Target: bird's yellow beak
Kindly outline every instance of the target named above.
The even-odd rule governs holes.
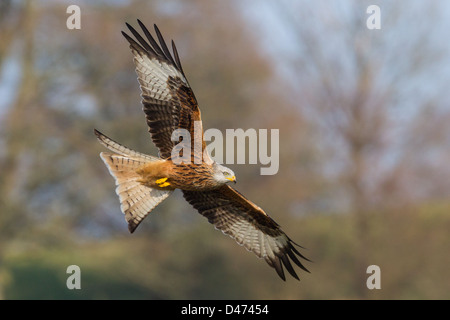
[[[229,177],[225,178],[228,179],[228,180],[233,182],[236,183],[237,181],[236,182],[236,177],[234,176],[231,177],[227,178]]]

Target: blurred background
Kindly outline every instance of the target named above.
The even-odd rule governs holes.
[[[450,7],[447,1],[277,1],[261,0],[227,1],[185,0],[157,1],[129,0],[101,1],[1,0],[0,5],[0,298],[7,299],[450,299],[450,227],[450,98],[447,87],[450,82]],[[215,229],[186,202],[178,191],[151,213],[133,235],[129,235],[112,179],[98,154],[103,150],[93,135],[94,127],[133,149],[150,154],[158,154],[148,135],[130,49],[119,31],[126,30],[125,21],[137,27],[137,17],[150,27],[156,22],[167,41],[174,38],[186,74],[200,104],[205,128],[280,129],[280,171],[274,176],[260,176],[260,165],[229,165],[239,176],[236,188],[267,211],[296,242],[307,248],[301,251],[314,262],[305,264],[312,274],[298,270],[301,280],[280,281],[273,269]],[[381,290],[368,290],[366,267],[377,264],[381,270]],[[67,266],[78,265],[81,270],[81,290],[67,290]],[[367,6],[374,4],[381,8],[381,30],[367,29]],[[81,30],[67,30],[68,6],[75,3],[81,10]]]

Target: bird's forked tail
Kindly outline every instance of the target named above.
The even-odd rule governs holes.
[[[143,178],[135,171],[147,163],[161,159],[137,152],[119,144],[98,131],[93,129],[100,143],[115,153],[103,152],[100,155],[110,173],[114,178],[117,186],[116,192],[119,197],[122,211],[128,224],[129,231],[132,233],[146,216],[158,205],[172,193],[172,190],[165,190],[155,189],[142,184],[139,179]]]

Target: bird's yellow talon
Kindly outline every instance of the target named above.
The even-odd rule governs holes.
[[[161,184],[165,183],[168,178],[166,177],[167,178],[162,178],[155,181],[156,184]]]
[[[161,187],[165,187],[170,186],[170,183],[166,182],[163,183],[158,186]]]

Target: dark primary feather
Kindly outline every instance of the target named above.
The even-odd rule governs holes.
[[[169,50],[161,33],[155,23],[154,28],[156,33],[159,41],[161,45],[163,51],[167,59],[169,59],[172,64],[176,66],[176,64]]]
[[[184,75],[178,56],[178,52],[174,49],[174,53],[177,57],[177,62],[173,59],[172,55],[168,49],[164,39],[159,29],[155,23],[154,28],[159,41],[159,45],[155,40],[151,34],[142,22],[138,18],[138,22],[146,37],[150,44],[129,24],[127,22],[126,25],[131,32],[138,41],[140,45],[132,38],[122,31],[122,33],[127,40],[132,46],[135,45],[139,46],[142,50],[152,54],[156,58],[161,61],[174,65],[177,69],[179,71]],[[174,43],[172,39],[172,43],[173,49],[174,47]]]
[[[176,48],[175,42],[172,39],[172,51],[173,51],[176,63],[180,71],[184,74],[183,68],[182,67],[181,62],[179,58],[178,52]]]
[[[150,42],[151,45],[156,51],[159,56],[164,57],[164,54],[160,47],[154,39],[150,32],[148,30],[142,22],[138,19],[138,22],[145,35]],[[156,27],[156,26],[157,25],[153,26]]]
[[[184,196],[187,201],[204,216],[218,229],[235,239],[238,243],[254,253],[259,257],[264,259],[270,266],[274,268],[280,277],[285,280],[283,265],[294,278],[299,279],[290,261],[292,261],[303,270],[309,272],[299,260],[298,257],[309,261],[294,247],[295,243],[283,232],[278,224],[272,219],[260,208],[247,199],[234,189],[226,185],[210,191],[183,191]]]

